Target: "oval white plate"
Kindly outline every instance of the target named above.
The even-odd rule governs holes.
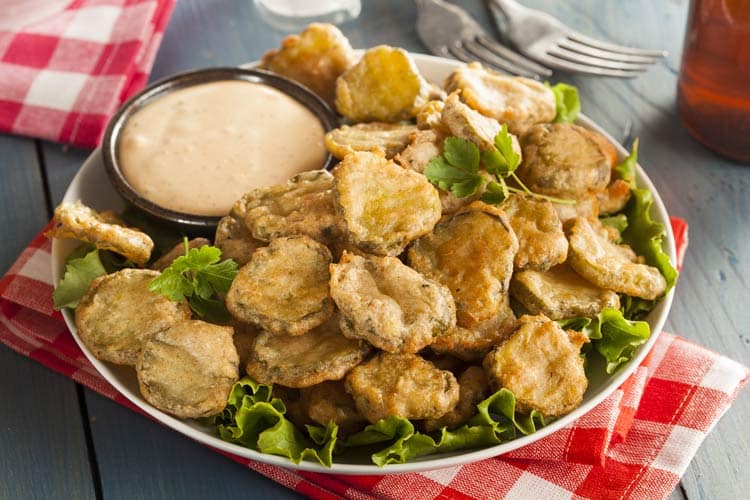
[[[543,438],[569,424],[589,411],[620,386],[642,361],[660,334],[672,302],[674,292],[672,290],[647,317],[652,333],[648,342],[639,348],[630,363],[610,378],[602,372],[589,380],[589,387],[579,408],[533,434],[499,445],[482,449],[423,457],[404,464],[395,464],[380,468],[372,464],[360,463],[334,463],[330,469],[309,461],[296,465],[282,457],[262,453],[220,440],[209,428],[192,421],[183,421],[154,408],[140,396],[134,369],[103,362],[95,358],[77,336],[73,315],[70,310],[63,310],[63,316],[77,343],[100,374],[135,405],[162,423],[204,444],[247,458],[284,467],[326,473],[353,474],[389,474],[420,471],[459,465],[480,460],[508,452]],[[125,205],[110,185],[97,148],[88,158],[71,183],[64,197],[64,201],[80,200],[96,209],[121,209]],[[652,217],[666,227],[667,235],[664,246],[673,263],[675,259],[674,238],[664,204],[644,171],[639,166],[637,180],[639,186],[649,189],[654,195]],[[441,83],[459,63],[455,61],[414,53],[414,58],[422,73],[428,80]],[[64,271],[65,258],[78,243],[70,240],[54,240],[52,246],[52,267],[54,283],[58,282]],[[577,120],[581,125],[604,134],[614,144],[618,143],[584,115]],[[622,159],[628,153],[618,144],[618,153]]]

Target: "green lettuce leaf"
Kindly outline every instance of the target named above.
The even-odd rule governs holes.
[[[663,225],[651,219],[650,210],[653,203],[653,194],[646,189],[631,189],[632,195],[624,212],[627,218],[628,224],[622,235],[623,241],[632,247],[637,254],[644,257],[647,264],[656,267],[666,279],[667,285],[666,291],[670,290],[674,285],[677,279],[678,273],[671,263],[669,258],[662,248],[662,244],[666,231]]]
[[[610,308],[604,308],[592,322],[589,337],[592,341],[593,347],[606,361],[606,373],[613,374],[618,368],[631,359],[637,347],[646,342],[651,334],[649,324],[643,321],[632,321],[625,319],[621,311]]]
[[[546,84],[552,91],[555,97],[556,105],[556,116],[554,122],[558,123],[563,122],[573,123],[576,119],[580,111],[580,101],[578,91],[576,87],[563,83],[559,83],[553,86]]]
[[[627,182],[632,189],[637,189],[636,180],[636,175],[637,167],[639,141],[637,137],[634,142],[630,153],[620,164],[615,167],[615,170],[621,179]]]
[[[92,280],[108,273],[101,259],[100,251],[91,245],[80,245],[67,259],[65,273],[53,293],[54,307],[59,310],[65,307],[75,308],[88,289]]]
[[[224,411],[219,415],[209,420],[209,424],[216,426],[220,438],[265,453],[283,456],[297,464],[304,459],[314,460],[325,466],[331,467],[333,451],[336,445],[338,428],[335,424],[329,424],[326,428],[311,426],[306,426],[306,435],[285,417],[286,409],[282,401],[272,397],[271,386],[257,383],[245,376],[233,385]]]

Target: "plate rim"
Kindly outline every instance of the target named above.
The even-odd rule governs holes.
[[[655,316],[650,339],[642,345],[627,365],[613,376],[603,389],[573,411],[532,434],[489,447],[441,456],[430,455],[404,464],[392,464],[382,467],[372,464],[357,464],[333,463],[331,467],[322,466],[316,462],[304,461],[296,464],[284,457],[264,453],[224,441],[217,436],[197,428],[148,404],[140,394],[133,394],[114,374],[108,364],[95,358],[78,337],[72,312],[68,308],[62,311],[65,322],[78,346],[100,375],[123,396],[140,409],[161,423],[203,444],[240,457],[290,469],[331,474],[354,475],[385,475],[425,471],[463,465],[510,452],[544,438],[568,425],[589,412],[621,386],[636,369],[651,350],[661,333],[671,308],[675,290],[674,286],[651,314]],[[637,164],[637,182],[639,187],[648,189],[653,195],[652,215],[654,209],[666,232],[666,239],[663,246],[673,265],[676,265],[676,252],[673,232],[669,220],[669,215],[659,193],[643,168]],[[98,164],[103,170],[104,166],[101,158],[101,147],[97,147],[86,159],[67,188],[62,201],[76,201],[73,191]],[[430,64],[441,66],[443,71],[448,71],[463,64],[457,61],[420,53],[410,53],[419,67]],[[629,154],[623,146],[592,120],[581,113],[576,122],[605,136],[616,147],[620,160]],[[58,283],[63,271],[59,265],[63,242],[54,238],[51,250],[51,264],[54,284]]]

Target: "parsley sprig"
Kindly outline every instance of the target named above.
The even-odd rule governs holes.
[[[149,290],[163,295],[171,300],[179,302],[185,300],[196,315],[209,321],[221,323],[228,321],[230,317],[222,297],[227,293],[238,271],[238,266],[232,259],[221,261],[221,250],[216,247],[207,245],[199,248],[190,249],[185,238],[185,255],[176,258],[171,265],[162,271],[161,275],[153,280],[149,285]]]
[[[430,181],[441,189],[449,191],[457,197],[462,198],[475,194],[482,186],[486,186],[481,198],[483,202],[490,204],[499,204],[511,194],[521,192],[557,203],[572,204],[576,201],[557,198],[532,192],[514,173],[520,163],[520,155],[514,151],[512,139],[504,123],[494,139],[494,149],[481,152],[473,142],[457,137],[445,138],[443,154],[432,159],[424,170],[424,174]],[[492,177],[488,180],[479,173],[480,162]],[[508,185],[505,179],[512,179],[518,187]]]

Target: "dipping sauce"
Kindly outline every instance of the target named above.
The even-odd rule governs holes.
[[[161,207],[184,213],[209,216],[222,216],[228,214],[234,202],[253,188],[283,183],[299,172],[321,168],[327,156],[322,123],[308,108],[283,92],[268,86],[240,80],[227,80],[196,85],[173,91],[148,103],[127,120],[121,135],[118,152],[122,173],[134,190],[147,199]]]

